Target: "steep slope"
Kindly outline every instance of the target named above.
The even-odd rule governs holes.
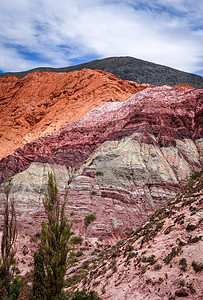
[[[21,78],[30,73],[35,71],[42,72],[40,71],[61,72],[71,72],[75,70],[80,70],[84,68],[101,70],[115,74],[118,77],[124,80],[128,80],[135,81],[139,83],[146,83],[154,85],[162,85],[167,84],[173,86],[178,84],[183,83],[187,84],[195,88],[203,88],[203,78],[200,76],[192,74],[177,70],[172,68],[131,57],[111,57],[99,60],[95,60],[90,62],[74,66],[62,68],[38,68],[22,72],[8,73],[0,74],[0,77],[11,75],[17,76]]]
[[[41,138],[18,149],[11,155],[0,161],[0,178],[2,182],[17,173],[21,172],[12,179],[13,188],[11,194],[18,204],[17,212],[22,231],[27,231],[32,234],[38,232],[40,225],[40,221],[43,217],[43,209],[41,199],[47,177],[48,167],[57,173],[61,172],[59,177],[64,176],[63,182],[66,186],[72,178],[67,205],[67,212],[76,212],[75,221],[75,230],[83,236],[85,232],[83,221],[86,215],[96,212],[97,218],[93,225],[88,230],[88,237],[101,237],[111,241],[123,236],[124,232],[138,226],[157,209],[180,190],[180,186],[192,172],[202,170],[202,154],[200,153],[202,145],[202,129],[201,118],[203,97],[201,90],[188,90],[165,87],[156,88],[149,88],[134,95],[124,102],[107,103],[101,107],[94,109],[81,119],[68,125],[57,133]],[[64,194],[64,187],[60,187],[61,198]]]
[[[203,268],[202,252],[203,242],[202,236],[203,224],[203,213],[202,209],[203,199],[202,195],[203,187],[203,178],[202,173],[196,173],[192,178],[199,177],[198,179],[192,180],[176,198],[169,201],[166,205],[151,216],[150,220],[140,227],[130,233],[128,238],[120,241],[112,247],[104,245],[102,241],[98,241],[94,251],[90,255],[89,259],[85,266],[84,264],[76,267],[69,274],[67,281],[67,291],[78,288],[77,283],[82,288],[89,290],[96,289],[103,299],[122,299],[120,300],[145,299],[155,300],[162,299],[173,300],[181,298],[201,300],[203,296],[203,278],[202,274]]]
[[[68,73],[40,73],[34,72],[21,79],[12,76],[0,78],[0,159],[12,153],[16,148],[21,147],[27,143],[41,136],[52,133],[63,127],[67,124],[81,118],[83,116],[93,108],[102,105],[106,102],[123,101],[137,92],[143,90],[147,86],[141,86],[135,83],[121,80],[111,74],[105,72],[83,69],[85,70]]]

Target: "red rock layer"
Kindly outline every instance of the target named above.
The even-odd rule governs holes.
[[[100,106],[106,102],[122,101],[133,95],[133,94],[146,88],[148,86],[141,86],[133,82],[124,81],[109,73],[101,71],[84,69],[80,71],[75,71],[70,73],[34,72],[21,79],[11,76],[0,78],[0,159],[12,153],[16,148],[21,147],[27,143],[41,136],[55,132],[69,123],[79,119],[95,107]]]
[[[182,84],[179,84],[173,87],[178,88],[183,88],[188,89],[192,89],[194,88],[184,83],[180,83]]]
[[[23,149],[18,149],[11,155],[5,158],[0,161],[0,183],[6,180],[11,176],[26,169],[32,161],[56,163],[70,167],[79,168],[94,150],[106,140],[117,140],[130,135],[136,132],[142,132],[142,140],[139,142],[149,143],[153,143],[152,134],[157,138],[157,141],[160,146],[175,145],[177,139],[189,138],[194,140],[203,136],[202,116],[203,90],[192,90],[163,87],[152,88],[147,89],[133,96],[123,103],[109,103],[99,108],[93,110],[80,120],[68,125],[56,133],[39,139],[25,145]]]

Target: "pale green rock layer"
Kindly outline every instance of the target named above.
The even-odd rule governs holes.
[[[140,225],[145,219],[151,215],[153,211],[163,205],[169,199],[174,197],[179,190],[181,182],[183,184],[192,172],[201,170],[201,164],[200,151],[202,144],[202,140],[198,140],[196,145],[191,139],[176,140],[176,147],[172,146],[168,147],[160,147],[156,142],[156,138],[151,134],[154,144],[141,143],[139,132],[119,141],[107,141],[95,150],[77,172],[70,168],[68,169],[64,166],[39,163],[32,163],[28,169],[14,176],[12,180],[12,186],[10,191],[10,195],[15,201],[15,205],[17,213],[19,232],[34,234],[40,231],[40,224],[45,216],[42,203],[43,196],[46,191],[46,186],[49,172],[53,172],[58,185],[60,198],[62,198],[68,185],[71,181],[67,202],[67,213],[70,217],[71,211],[76,214],[73,218],[75,219],[74,228],[78,234],[94,237],[116,238],[122,236],[127,230],[131,230]],[[85,216],[91,213],[96,213],[97,219],[86,231],[83,221]],[[3,190],[5,185],[1,185],[0,202],[5,197]]]

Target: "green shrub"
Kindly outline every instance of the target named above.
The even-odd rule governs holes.
[[[201,272],[203,269],[203,263],[198,263],[194,261],[192,262],[192,266],[196,273],[197,272]]]
[[[195,286],[194,288],[194,283],[192,282],[188,284],[187,283],[187,287],[191,290],[189,291],[193,294],[196,293]]]
[[[80,291],[76,290],[78,291],[74,292],[74,294],[72,298],[70,299],[73,300],[101,300],[101,299],[95,291],[92,291],[87,293],[84,291]]]
[[[83,255],[83,251],[77,251],[76,256],[77,257],[79,257]]]
[[[190,180],[194,180],[198,178],[202,175],[202,172],[194,172],[194,173],[190,175]]]
[[[99,171],[98,171],[94,174],[97,176],[103,176],[104,175],[103,172]]]
[[[158,271],[159,270],[163,267],[162,266],[161,264],[157,264],[154,266],[154,270]]]
[[[84,224],[87,228],[90,224],[90,223],[96,220],[96,214],[95,213],[93,214],[87,215],[84,220]]]
[[[79,236],[75,236],[70,239],[70,243],[73,244],[78,245],[78,244],[82,245],[83,238]]]
[[[88,269],[89,265],[89,263],[90,262],[87,261],[83,262],[82,267],[82,269]]]
[[[172,250],[163,260],[167,265],[174,257],[178,255],[181,249],[179,248],[174,248],[176,247],[172,248]]]
[[[146,266],[142,266],[140,270],[141,274],[144,274],[146,272],[147,268]]]
[[[187,263],[186,258],[181,258],[179,261],[179,265],[181,270],[186,271],[187,269]]]
[[[151,265],[155,263],[156,262],[155,259],[155,255],[152,255],[148,257],[144,256],[142,257],[141,261],[145,263],[149,262]]]
[[[127,259],[130,259],[137,256],[138,254],[138,252],[134,252],[130,251],[128,254]]]
[[[34,235],[31,235],[30,238],[30,242],[33,243],[37,241],[38,239],[39,238]]]

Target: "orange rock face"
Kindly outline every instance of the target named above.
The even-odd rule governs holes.
[[[140,85],[134,82],[125,81],[117,78],[115,75],[97,70],[84,69],[80,71],[75,71],[70,73],[34,72],[21,79],[13,76],[8,76],[0,79],[0,159],[10,154],[16,149],[37,138],[55,132],[69,123],[79,119],[92,109],[102,105],[106,102],[123,101],[137,92],[149,87],[149,85]]]

